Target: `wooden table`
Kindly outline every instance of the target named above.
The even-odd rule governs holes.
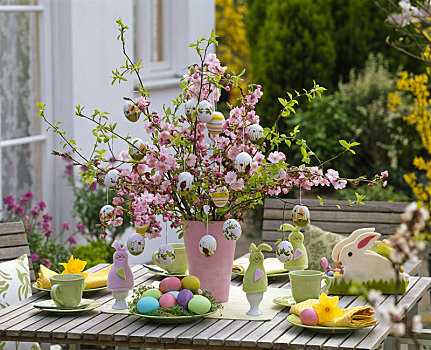
[[[345,334],[332,335],[309,332],[299,327],[290,325],[285,319],[288,313],[286,308],[270,321],[257,321],[204,319],[190,323],[173,325],[155,323],[136,316],[102,313],[96,309],[81,314],[69,315],[60,315],[37,310],[31,305],[37,301],[48,299],[48,293],[40,292],[20,303],[0,311],[0,340],[35,341],[42,343],[59,343],[101,345],[115,345],[120,347],[177,348],[227,348],[236,349],[240,348],[281,349],[376,349],[387,337],[390,331],[383,324]],[[402,305],[406,305],[409,310],[414,307],[431,286],[431,278],[423,277],[411,277],[407,293],[401,299]],[[135,285],[142,284],[149,284],[158,279],[141,266],[134,266]],[[340,307],[346,307],[364,304],[361,300],[353,296],[340,297]],[[105,290],[86,296],[104,303],[112,301],[111,293]],[[271,287],[287,287],[286,279],[270,279]],[[242,279],[237,277],[232,280],[232,285],[241,285]],[[99,265],[92,269],[98,271],[107,265]],[[384,299],[383,304],[390,303],[391,296]]]

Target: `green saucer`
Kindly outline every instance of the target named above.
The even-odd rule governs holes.
[[[88,289],[84,289],[83,291],[84,293],[91,292],[95,292],[99,291],[104,290],[108,287],[105,286],[103,287]],[[32,285],[32,287],[40,291],[50,292],[52,290],[43,288],[38,287],[36,282],[35,281]]]
[[[290,307],[296,304],[296,302],[292,296],[280,296],[282,297],[277,297],[273,299],[273,301],[275,304],[287,307]]]
[[[88,306],[84,308],[70,309],[51,309],[51,307],[56,307],[56,306],[55,302],[51,299],[43,301],[38,302],[34,304],[38,309],[43,311],[57,313],[70,313],[85,312],[91,310],[92,310],[101,306],[101,303],[98,301],[82,298],[80,305],[88,304]],[[43,308],[44,306],[48,307],[47,309]]]

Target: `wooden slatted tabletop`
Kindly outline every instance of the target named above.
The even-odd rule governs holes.
[[[101,313],[98,309],[74,315],[60,315],[37,310],[32,303],[49,298],[48,294],[41,292],[20,303],[0,311],[0,340],[37,341],[41,343],[60,343],[102,345],[115,345],[124,347],[173,348],[208,348],[245,349],[249,348],[270,349],[375,349],[385,340],[389,333],[389,328],[382,324],[348,333],[334,335],[315,333],[291,325],[285,320],[288,313],[286,308],[270,321],[256,321],[205,319],[184,324],[160,324],[134,316]],[[431,287],[431,278],[423,277],[411,277],[407,293],[401,298],[401,304],[411,310]],[[142,284],[147,285],[160,278],[149,273],[142,266],[133,266],[135,285]],[[110,291],[104,290],[86,296],[99,301],[103,304],[113,301]],[[340,297],[340,307],[356,306],[363,303],[359,298],[352,296]],[[270,279],[270,287],[287,288],[288,284],[285,280]],[[234,277],[231,285],[240,285],[243,280],[239,277]],[[388,304],[394,296],[387,296],[382,300],[382,304]],[[107,266],[101,264],[91,270],[95,271],[102,269]]]

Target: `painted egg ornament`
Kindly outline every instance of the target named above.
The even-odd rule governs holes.
[[[127,248],[131,255],[137,256],[141,254],[144,250],[145,246],[145,241],[144,237],[140,234],[139,233],[135,233],[130,236],[129,237],[127,241]]]
[[[136,138],[131,141],[131,142],[133,146],[131,146],[129,147],[129,151],[130,157],[136,161],[139,161],[143,159],[144,155],[143,150],[144,152],[145,146],[145,145],[142,139],[138,138]]]
[[[187,117],[190,117],[193,113],[193,112],[198,104],[198,101],[195,99],[190,99],[185,102],[185,113]]]
[[[165,266],[169,266],[170,265],[174,262],[175,258],[175,251],[173,247],[171,245],[165,244],[166,245],[161,245],[158,251],[157,258],[159,263]]]
[[[199,121],[203,123],[207,123],[212,119],[213,115],[213,107],[209,101],[203,100],[198,104],[197,111],[197,117]]]
[[[273,177],[272,175],[273,180],[278,181],[285,179],[285,178],[287,174],[286,170],[283,168],[281,168]]]
[[[211,135],[217,135],[221,133],[223,129],[223,123],[225,122],[225,118],[221,112],[216,111],[212,113],[212,118],[207,124],[208,133]]]
[[[106,205],[102,207],[100,211],[99,216],[101,222],[104,226],[108,226],[108,222],[116,217],[114,210],[116,209],[110,205]]]
[[[140,224],[135,223],[135,229],[136,233],[143,235],[147,232],[148,228],[148,225],[144,224],[140,225]]]
[[[239,239],[241,235],[242,231],[241,227],[238,221],[234,219],[227,219],[223,225],[223,233],[226,239],[228,240],[235,241]]]
[[[292,220],[295,224],[296,225],[300,227],[304,227],[308,225],[310,222],[310,213],[308,208],[304,205],[295,205],[292,211]]]
[[[228,189],[224,186],[223,187],[219,187],[212,193],[211,194],[211,198],[215,206],[220,208],[223,207],[228,203],[229,199],[229,193]]]
[[[261,144],[264,140],[264,131],[262,127],[258,124],[254,124],[250,126],[248,134],[250,139],[252,143],[257,144]]]
[[[120,177],[120,173],[119,171],[115,169],[110,169],[105,176],[104,183],[107,188],[112,188],[119,184]]]
[[[140,111],[138,106],[134,103],[131,101],[125,101],[123,108],[123,111],[125,116],[128,120],[132,122],[136,122],[139,120],[141,111]]]
[[[252,159],[250,155],[249,154],[245,152],[241,152],[236,156],[235,163],[235,168],[237,172],[241,174],[250,172],[251,167]]]
[[[188,172],[182,172],[178,175],[177,188],[177,189],[179,193],[184,195],[188,193],[192,189],[193,183],[194,178],[193,175]]]
[[[217,243],[215,238],[211,235],[206,235],[201,238],[201,239],[199,243],[199,249],[201,253],[204,257],[209,257],[215,254],[217,246]]]
[[[288,262],[292,260],[294,255],[294,250],[292,244],[288,241],[282,241],[277,245],[276,252],[276,256],[279,261],[283,263],[284,263]]]

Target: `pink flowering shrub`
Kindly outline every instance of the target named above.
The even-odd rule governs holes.
[[[229,91],[238,88],[242,73],[236,75],[223,66],[215,54],[209,51],[210,47],[217,44],[213,34],[209,39],[202,38],[189,46],[195,49],[199,57],[199,63],[189,66],[180,84],[183,92],[168,106],[164,106],[162,116],[151,110],[150,96],[139,76],[141,67],[126,55],[127,61],[124,66],[113,71],[113,83],[126,80],[126,74],[136,74],[139,82],[139,97],[135,99],[126,97],[139,111],[140,122],[144,122],[147,142],[140,143],[117,133],[115,124],[110,124],[106,114],[96,110],[92,115],[85,115],[81,106],[76,107],[76,115],[94,122],[95,147],[90,157],[86,157],[73,140],[67,140],[58,123],[49,125],[72,150],[72,155],[59,152],[53,153],[72,159],[74,165],[85,166],[87,170],[82,172],[84,181],[102,183],[108,171],[116,168],[121,173],[115,187],[118,196],[112,199],[115,215],[105,224],[114,227],[122,225],[125,216],[129,216],[133,224],[149,227],[145,237],[152,238],[159,236],[162,229],[162,222],[169,222],[171,227],[181,231],[184,220],[224,220],[231,217],[241,220],[246,212],[263,201],[266,197],[289,193],[292,188],[301,186],[306,191],[316,186],[332,186],[336,189],[343,189],[349,182],[356,186],[361,180],[373,184],[381,182],[384,177],[377,175],[371,182],[362,177],[355,179],[343,179],[335,169],[327,168],[325,163],[318,160],[318,165],[310,165],[314,154],[305,141],[298,136],[299,125],[286,134],[278,132],[277,125],[279,120],[295,112],[295,106],[301,98],[313,99],[326,90],[315,83],[310,91],[287,93],[287,98],[279,98],[281,109],[275,125],[264,130],[261,142],[252,142],[249,129],[259,123],[260,118],[254,110],[264,92],[263,86],[251,84],[246,92],[242,90],[236,105],[232,106],[222,125],[221,134],[208,133],[208,125],[199,119],[206,112],[210,113],[219,100],[222,89]],[[289,146],[293,143],[300,145],[304,164],[289,164],[287,155],[277,150],[281,142]],[[225,187],[229,193],[229,202],[223,207],[217,207],[212,200],[212,195]],[[178,180],[182,172],[188,172],[193,179],[190,191],[183,191]],[[241,173],[235,164],[237,156],[241,153],[247,153],[252,159]],[[126,149],[118,155],[113,154],[112,142],[121,142]],[[119,37],[125,50],[124,34],[127,28],[118,20],[120,33]],[[352,148],[358,143],[349,143],[342,140],[341,145],[354,154]],[[45,119],[45,106],[39,103],[41,117]],[[108,162],[108,158],[114,158],[117,165]]]

